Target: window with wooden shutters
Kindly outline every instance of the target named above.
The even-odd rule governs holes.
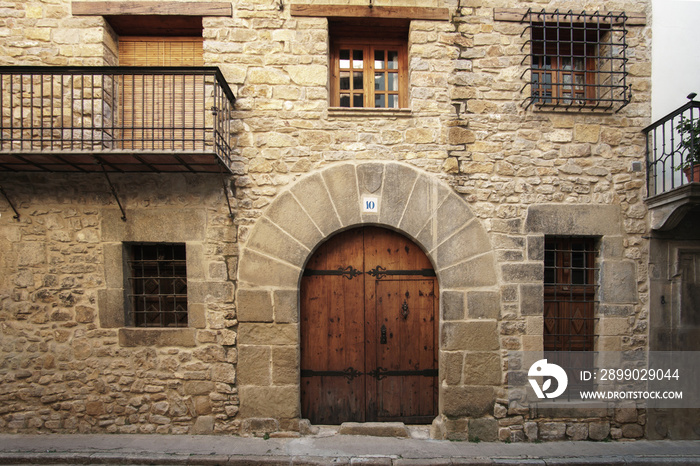
[[[139,73],[133,73],[123,77],[119,116],[124,122],[123,149],[166,150],[203,150],[205,141],[205,76],[181,75],[145,69]],[[202,50],[202,38],[190,37],[181,38],[121,37],[119,43],[120,65],[139,67],[198,67],[203,65]]]
[[[361,22],[329,21],[329,27],[331,38],[331,107],[399,109],[408,107],[407,22],[383,22],[377,23],[367,20]]]

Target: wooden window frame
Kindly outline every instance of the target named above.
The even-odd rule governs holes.
[[[597,103],[598,67],[596,57],[601,37],[592,37],[583,24],[556,26],[545,24],[533,29],[532,34],[531,92],[534,103],[539,106],[568,106],[572,105],[581,106],[593,105]],[[542,95],[547,86],[550,90],[550,95]],[[577,69],[575,65],[580,60],[583,66]],[[582,82],[576,82],[576,77],[583,77]],[[543,79],[546,76],[550,76],[550,83]],[[570,82],[565,82],[567,77],[570,77]]]
[[[407,41],[392,39],[379,39],[371,41],[341,38],[333,41],[331,45],[331,81],[331,107],[341,107],[341,87],[340,83],[341,73],[340,63],[341,59],[341,50],[363,50],[363,78],[362,107],[354,105],[353,96],[353,75],[350,76],[350,106],[345,106],[341,108],[382,108],[390,110],[395,109],[403,109],[408,107],[408,62]],[[377,50],[394,51],[398,52],[398,89],[394,91],[379,91],[385,95],[398,95],[398,107],[388,107],[389,98],[385,98],[385,107],[375,107],[375,97],[377,93],[375,89],[375,73],[383,71],[375,68],[375,54]],[[385,79],[385,90],[388,83],[388,79]],[[359,68],[352,70],[359,72]]]

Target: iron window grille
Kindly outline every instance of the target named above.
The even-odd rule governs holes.
[[[134,327],[188,327],[186,252],[184,244],[130,244],[129,248],[130,290],[129,298],[131,306],[130,313],[130,321]]]
[[[545,245],[544,302],[545,306],[544,321],[544,351],[593,351],[594,347],[598,280],[599,271],[596,259],[595,241],[591,238],[561,237],[546,237]]]
[[[523,78],[529,72],[530,80],[521,88],[524,93],[529,86],[531,92],[522,104],[526,109],[535,104],[537,108],[585,111],[618,111],[628,104],[631,98],[631,87],[627,82],[627,42],[626,15],[622,13],[589,13],[559,12],[534,11],[530,8],[521,21],[528,25],[521,35],[530,35],[522,49],[529,48],[529,54],[523,60],[523,65],[529,60],[529,66],[523,73]]]

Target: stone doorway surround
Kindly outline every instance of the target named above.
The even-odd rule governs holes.
[[[439,435],[444,435],[444,425],[451,419],[482,416],[492,413],[496,391],[502,379],[498,325],[500,301],[494,253],[487,233],[466,202],[439,178],[401,162],[340,162],[305,176],[279,195],[255,225],[241,253],[238,271],[237,307],[239,324],[237,377],[243,426],[265,424],[267,430],[298,430],[300,417],[299,334],[299,285],[306,262],[318,246],[334,233],[362,225],[377,225],[397,230],[410,238],[424,250],[434,265],[440,286],[439,413]],[[362,205],[366,198],[374,198],[378,212],[365,212]],[[477,372],[463,370],[467,366],[480,368]],[[468,305],[475,302],[474,311]]]

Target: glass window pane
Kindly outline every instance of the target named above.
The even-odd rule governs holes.
[[[571,84],[572,82],[572,76],[569,74],[565,74],[561,77],[563,78],[563,83],[566,84]]]
[[[378,108],[385,108],[385,95],[383,94],[378,94],[376,95],[375,96],[375,107]]]
[[[349,90],[350,88],[350,72],[346,71],[341,71],[340,73],[339,86],[340,90]]]
[[[375,50],[375,56],[374,60],[375,60],[374,68],[380,70],[385,68],[384,59],[385,58],[385,54],[384,50]]]
[[[387,69],[398,69],[398,51],[388,51],[387,53],[388,57],[387,58],[388,64]]]
[[[574,63],[574,69],[577,70],[581,71],[585,70],[584,61],[584,59],[582,58],[575,58]]]
[[[350,51],[348,50],[340,50],[339,57],[339,65],[341,69],[349,69],[350,67]]]
[[[364,105],[363,98],[363,94],[354,94],[353,97],[353,107],[363,107]]]
[[[398,77],[398,73],[389,73],[388,80],[388,90],[391,91],[397,91],[399,90],[398,81],[399,83]]]
[[[388,103],[387,107],[390,108],[399,108],[399,96],[397,95],[388,95]]]
[[[563,57],[562,60],[562,69],[567,70],[571,70],[571,58],[567,57]]]
[[[378,73],[375,73],[375,90],[380,91],[384,91],[386,90],[385,85],[385,74],[382,72]]]
[[[341,94],[340,97],[340,107],[350,107],[350,95],[348,94]]]
[[[358,90],[362,90],[363,88],[363,72],[353,72],[353,89]]]
[[[363,69],[363,50],[353,50],[353,68],[356,69]]]

